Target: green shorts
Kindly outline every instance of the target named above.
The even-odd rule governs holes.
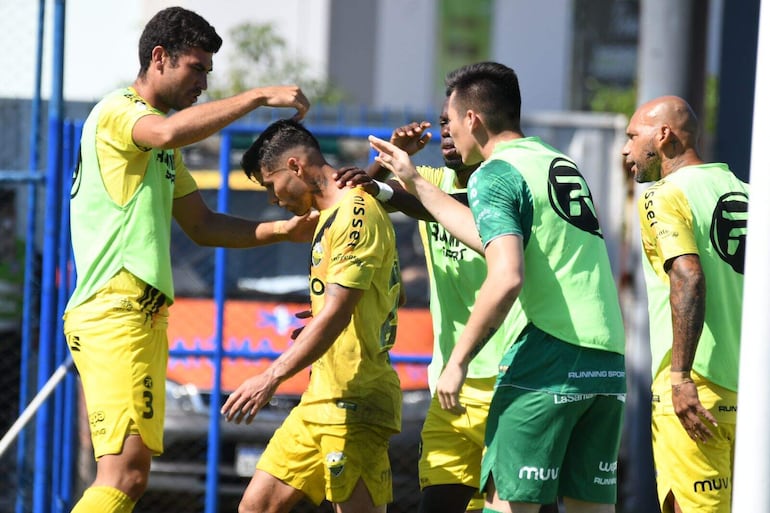
[[[502,500],[545,504],[554,502],[559,495],[584,501],[615,504],[617,492],[617,459],[624,408],[623,396],[586,394],[562,395],[506,387],[497,391],[492,403],[487,428],[487,446],[482,465],[482,488],[486,486],[487,477],[492,476],[497,492]]]
[[[481,484],[483,490],[491,476],[500,499],[508,501],[547,504],[554,502],[559,495],[583,501],[612,504],[617,500],[617,458],[621,434],[625,401],[625,378],[622,355],[580,347],[560,341],[536,328],[530,326],[505,357],[490,408],[485,438],[487,447],[482,463]]]

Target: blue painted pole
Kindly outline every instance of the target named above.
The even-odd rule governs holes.
[[[57,366],[64,361],[69,353],[64,339],[62,314],[69,296],[66,284],[66,272],[69,253],[69,198],[71,178],[71,168],[75,150],[73,122],[65,122],[63,126],[62,149],[62,183],[59,191],[61,210],[59,230],[58,276],[56,329],[55,334],[55,361]],[[64,513],[70,509],[66,497],[70,495],[66,490],[65,482],[69,480],[73,469],[65,464],[73,450],[71,441],[72,429],[71,420],[72,416],[71,405],[72,401],[68,400],[66,387],[58,387],[55,393],[54,406],[54,418],[63,420],[54,431],[52,461],[52,512],[57,513]]]
[[[218,470],[220,455],[219,433],[220,429],[220,416],[219,412],[222,394],[221,387],[222,361],[224,348],[223,342],[224,311],[226,296],[226,282],[227,254],[226,249],[220,247],[215,250],[215,265],[214,288],[215,310],[214,354],[212,359],[213,371],[213,380],[210,406],[209,430],[207,448],[207,471],[205,513],[216,513],[218,509]],[[220,150],[220,161],[221,183],[218,195],[217,211],[227,212],[229,203],[229,191],[230,157],[232,141],[230,133],[226,130],[221,133]]]
[[[64,382],[64,397],[62,438],[64,442],[61,465],[63,470],[59,491],[60,511],[67,512],[71,509],[73,498],[72,494],[74,483],[75,455],[77,446],[75,436],[78,423],[78,392],[76,376],[74,372],[68,372]],[[82,123],[70,122],[70,155],[63,179],[62,196],[61,253],[60,312],[64,310],[66,303],[74,288],[74,266],[69,264],[73,261],[70,242],[70,213],[69,208],[71,184],[74,168],[77,164],[79,143],[82,132]],[[59,346],[65,349],[65,359],[69,353],[64,339],[62,318],[59,314],[61,327],[57,330],[60,338]]]
[[[56,338],[54,332],[56,325],[56,272],[58,245],[58,233],[61,165],[61,140],[63,101],[63,77],[65,0],[55,0],[54,5],[53,69],[51,96],[49,100],[46,199],[46,211],[43,256],[43,269],[41,290],[40,337],[37,374],[38,390],[44,386],[53,371],[53,352]],[[51,436],[53,427],[50,406],[44,403],[36,417],[35,444],[35,472],[33,488],[33,513],[48,513],[50,509],[50,482]]]
[[[37,180],[30,180],[27,186],[27,222],[25,242],[25,258],[22,321],[22,336],[20,358],[19,399],[19,414],[23,411],[29,401],[30,369],[32,339],[32,328],[33,284],[36,280],[35,274],[37,254],[35,237],[37,225],[36,221],[38,185]],[[38,0],[38,18],[34,92],[31,108],[29,169],[31,173],[39,173],[39,154],[42,70],[45,15],[45,0]],[[15,506],[16,513],[23,513],[25,509],[24,498],[22,491],[25,487],[27,468],[27,433],[22,429],[17,440],[16,467],[18,485]]]

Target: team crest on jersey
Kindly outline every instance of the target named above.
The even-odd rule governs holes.
[[[720,197],[713,212],[710,233],[711,242],[717,253],[723,261],[732,267],[734,271],[740,274],[744,274],[744,268],[746,245],[746,237],[748,214],[748,195],[742,192],[729,192]]]
[[[312,246],[311,255],[311,263],[312,267],[317,267],[321,262],[323,258],[323,247],[321,242],[317,242]]]
[[[553,160],[549,169],[548,190],[550,203],[555,212],[562,218],[579,229],[588,232],[601,238],[603,237],[590,191],[587,184],[574,163],[564,158],[560,157]]]

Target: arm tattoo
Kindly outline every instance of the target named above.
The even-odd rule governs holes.
[[[693,361],[703,327],[705,316],[706,284],[699,264],[687,260],[681,259],[680,265],[673,267],[669,273],[670,283],[670,303],[672,312],[673,336],[672,359],[671,366],[672,370],[690,370]]]

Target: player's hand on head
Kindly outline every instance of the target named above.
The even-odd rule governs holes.
[[[380,165],[392,172],[410,193],[415,193],[414,181],[420,178],[408,154],[403,150],[397,147],[389,142],[370,135],[369,138],[370,146],[380,153],[374,158]]]
[[[716,420],[712,414],[702,404],[699,399],[696,384],[691,381],[672,386],[672,401],[675,412],[685,430],[692,439],[697,442],[706,442],[715,436],[705,421],[710,422],[713,426],[717,426]]]
[[[353,166],[341,168],[333,174],[333,178],[336,182],[339,188],[349,187],[362,186],[366,192],[372,195],[376,195],[379,191],[379,188],[372,178],[363,169]]]
[[[436,394],[439,402],[442,409],[447,410],[455,414],[459,415],[465,412],[465,407],[459,402],[459,394],[466,375],[466,371],[462,366],[453,365],[450,361],[442,372],[437,383]]]
[[[306,214],[301,216],[294,216],[286,221],[283,227],[286,231],[288,239],[293,242],[311,242],[319,217],[319,211],[312,210]]]
[[[431,126],[426,120],[419,123],[414,122],[395,129],[390,138],[390,143],[412,155],[424,148],[431,139],[432,135],[427,129]]]
[[[292,119],[297,120],[303,119],[310,107],[310,103],[299,86],[293,85],[284,85],[280,86],[271,86],[259,88],[261,96],[264,98],[264,106],[277,107],[295,108],[297,112]]]

